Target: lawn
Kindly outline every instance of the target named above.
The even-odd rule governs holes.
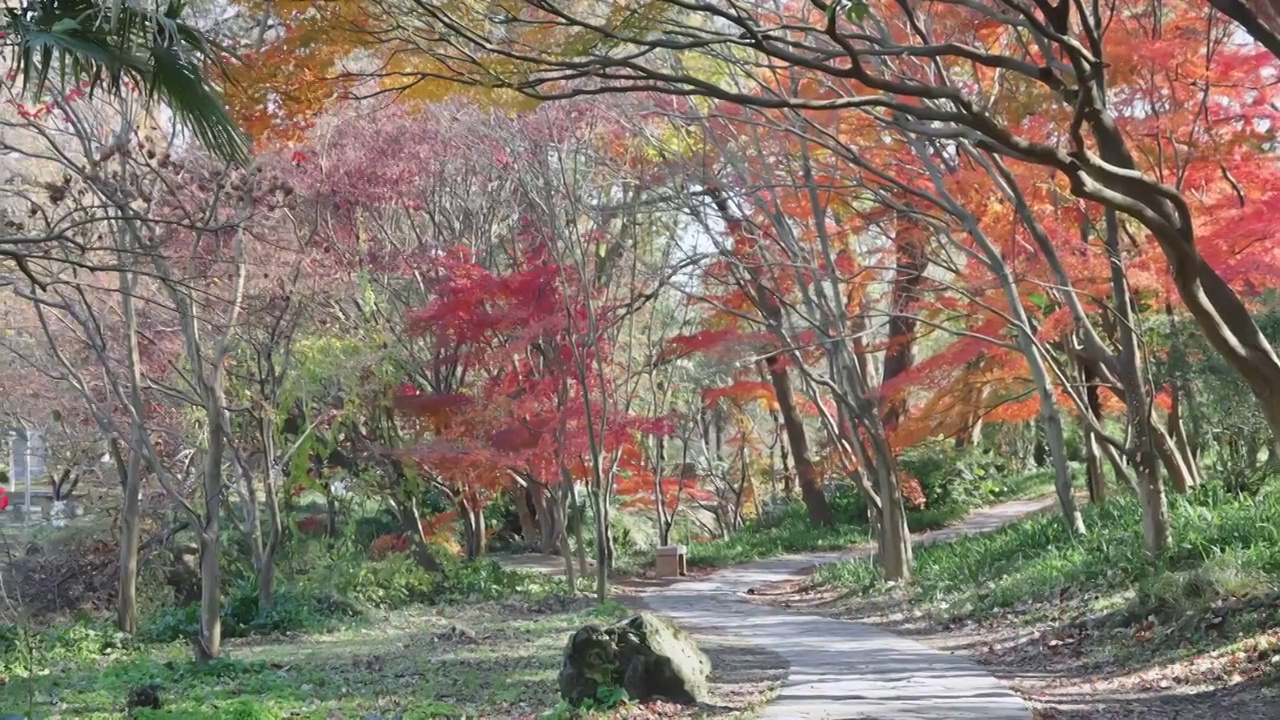
[[[26,680],[12,675],[0,689],[0,710],[53,718],[121,718],[131,689],[151,684],[158,686],[164,709],[145,716],[177,718],[393,718],[532,717],[552,710],[557,703],[556,676],[566,636],[588,621],[613,621],[626,615],[628,609],[616,604],[549,611],[514,601],[463,607],[416,608],[388,613],[336,632],[280,638],[247,638],[228,642],[224,659],[203,667],[190,662],[190,649],[179,645],[118,650],[94,657],[65,659]]]

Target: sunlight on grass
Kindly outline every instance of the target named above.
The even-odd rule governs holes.
[[[1089,533],[1085,538],[1070,537],[1060,517],[1052,513],[1026,518],[994,532],[917,549],[914,577],[908,591],[915,600],[947,607],[954,614],[983,616],[1013,608],[1024,602],[1069,597],[1109,598],[1112,606],[1118,593],[1130,593],[1129,612],[1185,613],[1223,598],[1257,596],[1275,591],[1274,575],[1280,566],[1280,545],[1258,531],[1263,522],[1274,528],[1274,518],[1280,515],[1280,497],[1273,493],[1258,499],[1235,497],[1210,486],[1169,504],[1175,536],[1174,548],[1157,563],[1144,554],[1139,507],[1128,497],[1084,510]],[[876,569],[867,561],[848,561],[819,567],[812,578],[815,585],[840,587],[854,594],[875,594],[882,589]]]
[[[396,612],[335,633],[229,645],[226,658],[204,667],[190,663],[188,650],[176,645],[59,667],[56,672],[36,676],[30,683],[16,678],[0,687],[0,711],[33,712],[34,716],[73,718],[124,718],[124,702],[131,688],[147,684],[158,684],[165,709],[144,716],[195,718],[363,717],[370,714],[407,713],[403,717],[509,716],[547,711],[558,701],[555,678],[565,637],[579,626],[594,619],[614,620],[626,613],[624,607],[588,608],[557,614],[532,616],[515,606],[489,603],[472,607]]]

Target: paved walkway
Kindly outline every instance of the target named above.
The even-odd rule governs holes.
[[[646,602],[654,611],[671,616],[692,631],[740,636],[784,656],[792,666],[779,696],[765,707],[763,718],[776,720],[845,719],[908,720],[1029,720],[1032,714],[1022,700],[988,673],[966,659],[863,624],[785,611],[748,602],[743,594],[752,587],[788,579],[816,565],[867,556],[869,547],[844,551],[785,556],[725,569],[703,579],[685,581],[646,592]],[[976,512],[956,526],[916,537],[916,546],[990,530],[1053,505],[1052,498],[1008,503]]]

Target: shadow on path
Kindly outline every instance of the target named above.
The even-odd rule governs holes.
[[[671,616],[696,633],[737,635],[783,656],[792,667],[780,693],[766,708],[761,717],[778,720],[862,718],[885,720],[1028,720],[1032,715],[1022,699],[986,671],[966,659],[863,624],[792,612],[750,603],[744,596],[749,589],[794,578],[818,565],[866,557],[872,548],[862,547],[841,551],[784,556],[720,570],[708,576],[642,592],[646,604],[655,611]],[[946,541],[965,535],[991,531],[1020,518],[1053,506],[1051,499],[1012,502],[975,512],[958,525],[917,536],[917,544]]]

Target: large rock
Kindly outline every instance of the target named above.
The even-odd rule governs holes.
[[[643,613],[611,626],[587,625],[575,632],[567,643],[559,676],[560,695],[569,703],[576,706],[596,697],[600,688],[622,687],[631,699],[641,701],[660,699],[688,704],[703,702],[707,696],[710,662],[690,636],[664,617]]]

